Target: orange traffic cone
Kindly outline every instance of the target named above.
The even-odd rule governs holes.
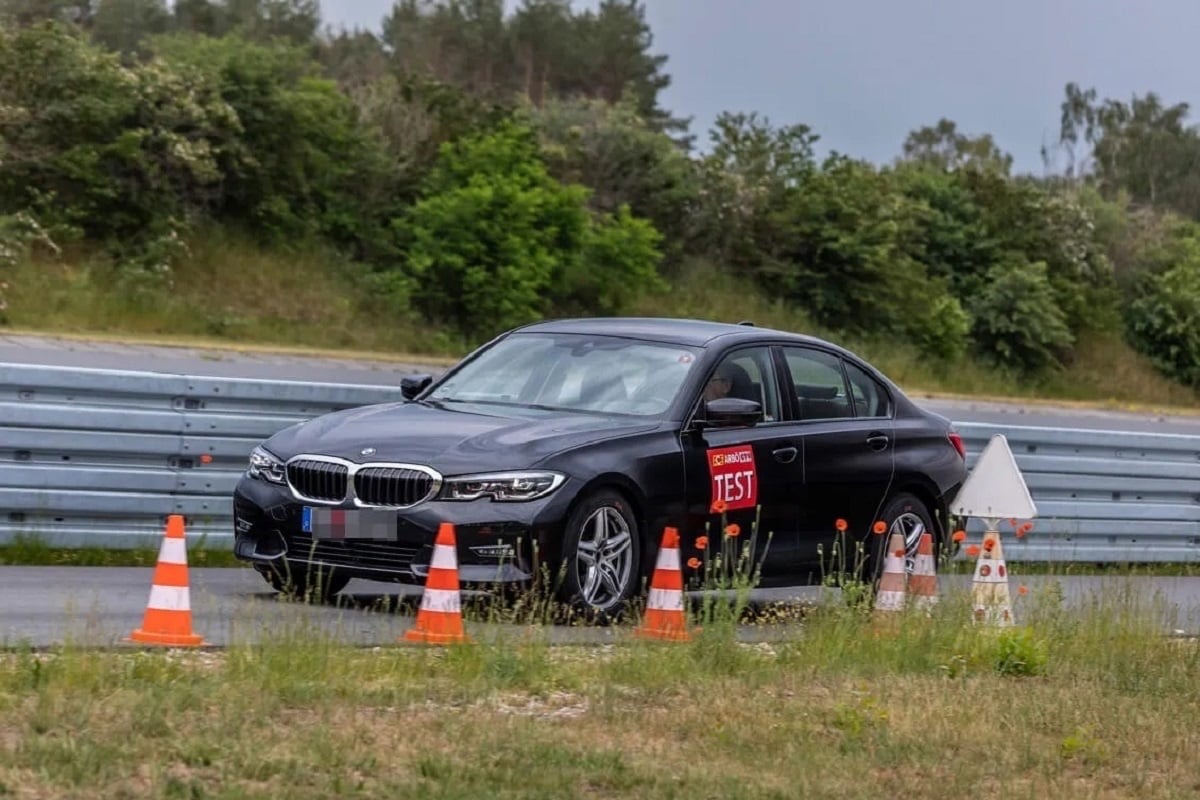
[[[687,628],[684,607],[678,533],[674,527],[665,527],[650,588],[646,611],[641,625],[634,630],[634,636],[675,641],[686,641],[691,638]]]
[[[934,605],[938,602],[938,590],[936,572],[933,553],[932,534],[924,533],[920,538],[917,556],[915,560],[913,572],[909,577],[908,584],[908,590],[913,600],[914,605],[919,608],[927,608]]]
[[[168,519],[164,537],[162,541],[142,626],[132,631],[125,641],[171,646],[197,646],[203,644],[202,636],[193,633],[184,524],[182,515],[170,515]]]
[[[977,561],[973,584],[973,614],[975,622],[1004,627],[1013,625],[1013,617],[1006,565],[998,531],[985,531],[983,546]]]
[[[468,641],[463,623],[457,562],[455,529],[451,523],[443,523],[439,526],[433,554],[414,628],[405,631],[404,639],[408,641],[441,644]]]
[[[904,561],[905,549],[903,537],[897,533],[893,533],[889,539],[884,564],[884,570],[881,577],[875,603],[875,610],[889,612],[903,610],[906,599],[906,573]]]

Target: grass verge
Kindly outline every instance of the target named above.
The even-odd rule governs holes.
[[[1164,639],[1154,604],[1122,595],[1076,612],[1048,591],[1025,605],[1020,627],[1000,631],[971,627],[965,597],[946,597],[930,616],[912,611],[883,623],[834,602],[810,612],[798,636],[768,643],[742,643],[732,626],[713,621],[686,643],[641,642],[618,630],[615,645],[551,647],[544,627],[519,627],[452,647],[351,648],[307,628],[282,629],[258,642],[215,652],[57,650],[0,654],[0,793],[16,797],[274,797],[387,796],[455,798],[661,797],[714,798],[1036,797],[1191,798],[1200,788],[1200,658],[1195,642]]]
[[[39,566],[130,567],[155,566],[159,553],[159,547],[143,547],[123,549],[109,549],[101,547],[67,548],[53,547],[37,536],[16,535],[7,543],[0,545],[0,566]],[[193,545],[188,548],[188,565],[196,567],[235,567],[243,565],[228,548],[219,549]]]
[[[8,273],[6,326],[24,332],[135,339],[147,342],[281,350],[358,358],[424,360],[437,365],[465,354],[475,343],[442,328],[420,323],[385,305],[365,286],[357,269],[318,248],[264,249],[229,231],[214,229],[194,238],[189,256],[178,264],[167,283],[123,274],[81,252],[58,261],[28,261]],[[813,323],[806,314],[749,287],[704,261],[688,264],[663,293],[640,297],[628,313],[636,315],[692,317],[734,322],[751,319],[760,325],[824,336],[861,353],[908,390],[977,397],[1063,400],[1098,403],[1108,408],[1194,410],[1200,403],[1200,393],[1167,380],[1114,333],[1088,333],[1080,340],[1074,363],[1059,372],[1024,380],[970,358],[945,363],[922,356],[913,347],[890,340],[850,339]]]

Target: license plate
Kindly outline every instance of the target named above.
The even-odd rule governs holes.
[[[395,541],[396,537],[396,517],[395,512],[382,509],[344,509],[304,506],[302,512],[301,525],[303,532],[312,534],[314,539],[360,540],[362,539]]]

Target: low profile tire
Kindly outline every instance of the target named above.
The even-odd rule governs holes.
[[[312,571],[303,567],[291,566],[286,563],[278,566],[272,565],[260,571],[266,581],[275,590],[291,598],[326,602],[333,599],[351,581],[349,576],[327,569]]]
[[[911,575],[922,535],[926,533],[932,534],[935,560],[941,543],[941,537],[929,511],[921,500],[911,494],[901,493],[891,498],[885,506],[880,517],[887,525],[887,531],[881,536],[875,536],[879,541],[875,548],[874,569],[875,587],[882,575],[886,554],[886,549],[894,533],[898,533],[903,538],[905,551],[905,572]]]
[[[562,581],[558,597],[577,615],[592,623],[607,624],[619,619],[627,610],[638,589],[641,572],[641,537],[636,519],[626,499],[620,493],[610,490],[602,490],[586,496],[570,514],[566,524],[562,546]]]

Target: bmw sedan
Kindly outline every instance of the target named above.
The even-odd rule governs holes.
[[[670,319],[595,318],[534,323],[499,335],[440,376],[406,376],[397,401],[329,413],[282,430],[256,447],[234,492],[235,552],[277,588],[335,594],[353,577],[422,584],[431,564],[434,538],[441,522],[455,526],[460,580],[465,588],[529,587],[549,574],[560,600],[589,615],[616,616],[646,588],[665,526],[679,530],[685,579],[696,580],[705,538],[733,524],[768,544],[760,559],[759,586],[807,584],[820,579],[838,535],[865,542],[869,563],[877,564],[885,536],[872,536],[878,522],[902,534],[911,558],[924,531],[944,546],[951,527],[946,507],[966,477],[964,445],[948,420],[916,406],[896,385],[854,353],[822,339],[742,324]]]

